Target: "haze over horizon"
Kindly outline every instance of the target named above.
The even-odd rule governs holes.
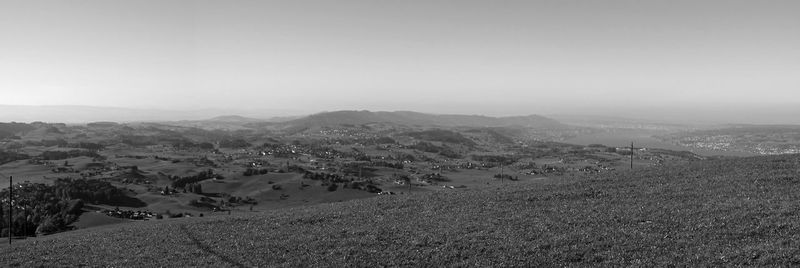
[[[800,123],[800,17],[800,1],[502,1],[234,1],[89,1],[74,2],[56,1],[0,1],[0,105],[74,105],[179,111],[215,110],[220,115],[245,111],[272,111],[280,115],[340,110],[407,110],[431,113],[483,114],[493,116],[537,114],[591,114],[677,121],[703,121],[745,123]]]

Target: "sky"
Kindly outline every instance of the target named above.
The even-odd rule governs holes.
[[[635,0],[473,1],[407,0],[267,1],[83,0],[77,1],[0,0],[0,105],[73,105],[176,110],[261,110],[311,112],[339,110],[412,110],[421,112],[502,115],[539,114],[598,114],[688,118],[710,111],[721,116],[786,116],[786,110],[800,105],[800,1],[674,0]]]

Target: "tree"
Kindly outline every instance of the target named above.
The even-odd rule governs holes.
[[[6,223],[5,217],[4,206],[7,204],[3,203],[1,204],[0,205],[0,230],[2,230]],[[0,235],[1,236],[3,236],[1,232]]]
[[[70,200],[67,204],[66,211],[65,209],[66,213],[71,214],[78,215],[82,213],[82,209],[84,205],[84,204],[83,200],[77,199],[74,200]]]

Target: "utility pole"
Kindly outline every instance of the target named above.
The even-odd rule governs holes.
[[[12,240],[12,235],[13,231],[12,226],[13,221],[12,223],[13,199],[13,176],[9,176],[9,213],[8,218],[9,228],[8,239],[9,245],[11,244]]]
[[[631,142],[631,150],[630,163],[630,167],[632,171],[633,168],[634,151],[634,144],[635,143]]]

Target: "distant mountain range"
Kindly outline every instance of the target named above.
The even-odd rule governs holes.
[[[392,112],[380,111],[357,111],[345,110],[343,111],[324,112],[306,116],[273,118],[268,120],[264,120],[233,115],[227,116],[221,116],[203,120],[190,120],[166,122],[166,124],[209,129],[236,129],[247,128],[256,129],[265,128],[287,132],[295,132],[328,127],[349,126],[358,126],[372,124],[388,124],[402,126],[439,127],[505,127],[509,126],[544,129],[563,129],[571,127],[552,119],[536,115],[505,117],[493,117],[477,115],[431,114],[407,111],[396,111]]]
[[[297,119],[279,123],[283,125],[298,128],[317,126],[360,125],[374,123],[387,123],[411,126],[437,126],[456,127],[460,126],[469,127],[491,127],[514,126],[537,128],[566,128],[567,126],[555,120],[541,116],[536,115],[505,117],[493,117],[477,115],[430,114],[407,111],[384,112],[380,111],[376,112],[366,111],[335,111],[333,112],[325,112],[311,115]]]
[[[553,119],[537,115],[494,117],[479,115],[433,114],[408,111],[361,111],[349,110],[325,112],[303,116],[264,117],[256,115],[252,117],[232,114],[221,116],[213,110],[191,111],[175,111],[85,106],[26,106],[0,105],[0,122],[27,122],[70,123],[115,122],[125,123],[136,122],[156,122],[164,124],[187,127],[197,127],[207,129],[228,129],[267,128],[294,131],[318,127],[330,127],[346,125],[360,125],[380,123],[409,126],[474,127],[502,127],[511,126],[544,129],[562,129],[571,127]]]

